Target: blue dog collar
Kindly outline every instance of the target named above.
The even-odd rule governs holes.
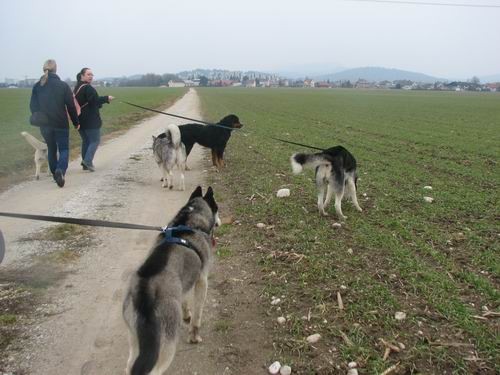
[[[163,242],[176,244],[184,246],[189,248],[194,249],[188,241],[182,238],[175,236],[179,233],[191,233],[195,231],[187,226],[181,225],[174,227],[166,227],[162,228],[162,233],[164,234],[164,238]]]

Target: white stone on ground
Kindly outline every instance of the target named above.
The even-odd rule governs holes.
[[[277,375],[279,373],[281,366],[280,362],[278,361],[276,361],[270,365],[268,369],[269,373],[275,375]]]
[[[280,375],[290,375],[292,371],[291,372],[291,367],[286,365],[285,365],[281,367],[280,371]]]
[[[402,312],[396,312],[395,315],[395,319],[399,321],[401,321],[405,319],[406,317],[406,313]]]
[[[317,342],[321,339],[321,335],[319,334],[314,334],[307,337],[306,340],[308,343],[313,344]]]
[[[434,198],[426,196],[423,197],[423,198],[425,202],[430,203],[432,203],[434,200]]]
[[[283,197],[289,197],[290,195],[290,190],[286,188],[283,188],[278,190],[276,196],[280,198]]]

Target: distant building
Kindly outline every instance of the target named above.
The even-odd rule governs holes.
[[[180,80],[170,80],[168,83],[168,87],[186,87],[186,85],[184,81]]]

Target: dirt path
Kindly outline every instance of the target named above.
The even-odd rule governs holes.
[[[125,327],[121,317],[121,307],[127,277],[145,256],[156,234],[152,232],[134,231],[98,228],[91,231],[95,242],[71,268],[71,272],[66,278],[48,291],[51,313],[33,324],[20,352],[10,354],[13,373],[34,374],[78,374],[91,375],[123,374],[128,352]],[[160,175],[152,157],[150,136],[163,130],[168,123],[181,123],[161,115],[142,122],[122,136],[108,142],[98,150],[95,161],[97,172],[91,173],[83,172],[77,162],[72,162],[68,170],[66,186],[60,190],[48,177],[19,185],[0,195],[0,210],[40,214],[95,218],[164,226],[187,200],[192,190],[199,184],[204,185],[204,175],[210,167],[204,153],[199,147],[194,149],[187,161],[191,169],[186,176],[186,191],[170,191],[161,188]],[[212,272],[201,334],[204,340],[202,344],[193,346],[185,343],[187,335],[184,330],[175,360],[168,374],[231,374],[243,371],[247,374],[261,374],[267,358],[265,353],[270,351],[269,343],[264,342],[263,325],[255,304],[258,294],[247,286],[253,283],[250,270],[242,271],[237,259],[224,262],[217,262]],[[8,250],[3,270],[15,267],[40,251],[28,241],[20,242],[27,235],[49,226],[44,223],[0,218],[0,225],[5,235]],[[195,91],[191,90],[169,110],[189,117],[200,118],[198,98]],[[236,267],[236,276],[230,275]]]

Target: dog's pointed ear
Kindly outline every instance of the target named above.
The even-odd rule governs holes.
[[[214,198],[214,193],[212,187],[210,186],[207,191],[204,197],[204,199],[208,201],[209,200],[213,200]]]
[[[153,134],[152,138],[154,142],[156,139],[156,138]]]
[[[218,206],[216,202],[214,197],[214,193],[212,187],[209,187],[203,199],[207,202],[211,209],[214,214],[218,212]]]
[[[198,186],[193,192],[190,197],[189,200],[189,201],[193,199],[198,197],[202,197],[202,187],[200,186]]]

